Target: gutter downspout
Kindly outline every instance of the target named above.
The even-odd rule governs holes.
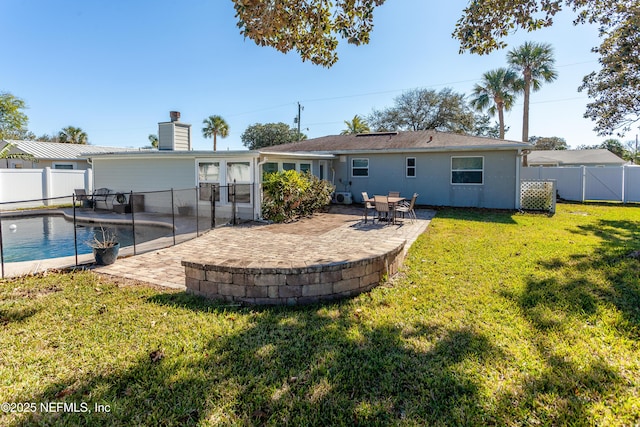
[[[260,194],[259,195],[259,203],[255,206],[254,211],[254,215],[256,216],[256,220],[263,220],[261,208],[262,202],[262,179],[261,166],[269,161],[268,157],[265,156],[262,161],[258,161],[256,168],[256,174],[259,181],[253,185],[256,190],[256,195]]]
[[[515,173],[516,178],[515,191],[515,209],[520,211],[521,207],[521,202],[520,198],[521,190],[521,173],[522,162],[519,160],[522,155],[526,156],[519,148],[517,154],[515,157],[516,175]]]

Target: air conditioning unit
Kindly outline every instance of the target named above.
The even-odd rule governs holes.
[[[352,194],[349,192],[337,192],[335,195],[335,202],[339,204],[346,204],[344,205],[352,204],[353,202],[352,198]]]

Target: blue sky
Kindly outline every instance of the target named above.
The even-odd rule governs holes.
[[[329,70],[303,61],[295,53],[283,54],[267,47],[259,47],[239,34],[231,0],[140,1],[1,0],[0,13],[3,23],[3,65],[0,69],[0,89],[26,100],[29,129],[36,134],[54,134],[67,125],[81,127],[94,145],[138,147],[148,145],[148,134],[157,133],[157,122],[168,121],[170,110],[180,111],[182,121],[193,125],[193,145],[196,150],[212,149],[212,141],[201,136],[202,120],[212,114],[224,116],[230,127],[230,136],[218,141],[218,150],[244,149],[240,136],[253,123],[285,122],[293,126],[299,101],[303,106],[301,128],[310,138],[341,133],[345,120],[393,105],[393,99],[404,91],[419,88],[441,89],[447,87],[468,95],[485,71],[506,65],[506,51],[498,51],[486,56],[458,54],[458,43],[450,37],[467,1],[390,0],[375,11],[375,25],[369,45],[356,47],[340,42],[338,63]],[[530,135],[564,137],[570,146],[598,144],[606,139],[593,132],[593,122],[582,117],[589,98],[576,90],[585,74],[598,68],[597,57],[589,50],[598,44],[596,28],[571,25],[572,15],[568,13],[558,18],[555,27],[532,33],[518,32],[506,39],[511,49],[528,40],[553,44],[559,78],[531,96]],[[506,118],[509,139],[520,140],[522,108],[521,98]],[[624,136],[623,141],[635,138],[635,134]]]

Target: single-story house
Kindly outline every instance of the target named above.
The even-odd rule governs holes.
[[[318,166],[321,172],[324,161],[326,177],[335,184],[337,193],[345,192],[343,199],[350,193],[354,201],[362,202],[361,193],[366,192],[371,195],[398,191],[409,198],[413,193],[419,193],[417,203],[427,205],[515,209],[519,208],[520,180],[519,172],[523,153],[532,147],[527,143],[428,130],[411,132],[389,132],[330,136],[260,149],[261,163],[285,165],[279,156],[332,155],[334,159],[321,161]]]
[[[137,151],[140,149],[136,149],[117,147],[110,147],[89,145],[35,141],[9,140],[0,140],[0,149],[4,148],[7,144],[11,143],[15,145],[9,153],[15,153],[28,154],[34,157],[32,160],[11,159],[3,159],[0,162],[0,168],[17,169],[43,169],[47,167],[54,169],[79,170],[85,170],[91,167],[87,160],[92,154],[129,151]]]
[[[198,200],[204,210],[209,199],[205,189],[213,185],[224,188],[216,195],[216,209],[231,210],[230,199],[224,187],[235,182],[238,186],[236,198],[236,215],[252,219],[261,217],[261,185],[263,173],[281,170],[309,171],[320,178],[332,182],[336,187],[337,200],[344,203],[361,202],[361,192],[366,191],[370,195],[399,191],[409,198],[414,192],[419,194],[418,203],[427,205],[519,209],[521,157],[524,151],[532,148],[530,144],[519,142],[433,131],[393,132],[329,136],[251,151],[246,150],[217,152],[162,149],[152,152],[103,153],[92,156],[94,188],[107,188],[119,192],[196,188],[204,189]],[[147,196],[146,205],[154,210],[161,210],[166,202],[155,202]]]
[[[532,150],[527,157],[528,167],[535,167],[541,166],[546,167],[554,167],[561,166],[566,167],[589,166],[622,166],[629,163],[606,149],[587,149],[585,150]]]

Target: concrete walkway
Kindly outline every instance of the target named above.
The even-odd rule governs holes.
[[[293,223],[264,225],[255,223],[233,227],[220,227],[192,240],[164,249],[120,259],[113,265],[94,268],[97,273],[117,278],[138,281],[175,289],[185,289],[185,274],[181,261],[217,260],[216,262],[248,267],[268,267],[308,259],[312,262],[336,262],[348,257],[364,257],[384,248],[377,242],[406,241],[405,248],[408,249],[418,236],[425,231],[435,212],[431,210],[415,210],[419,220],[400,219],[396,225],[369,221],[365,224],[362,215],[362,208],[349,206],[332,206],[329,212]]]

